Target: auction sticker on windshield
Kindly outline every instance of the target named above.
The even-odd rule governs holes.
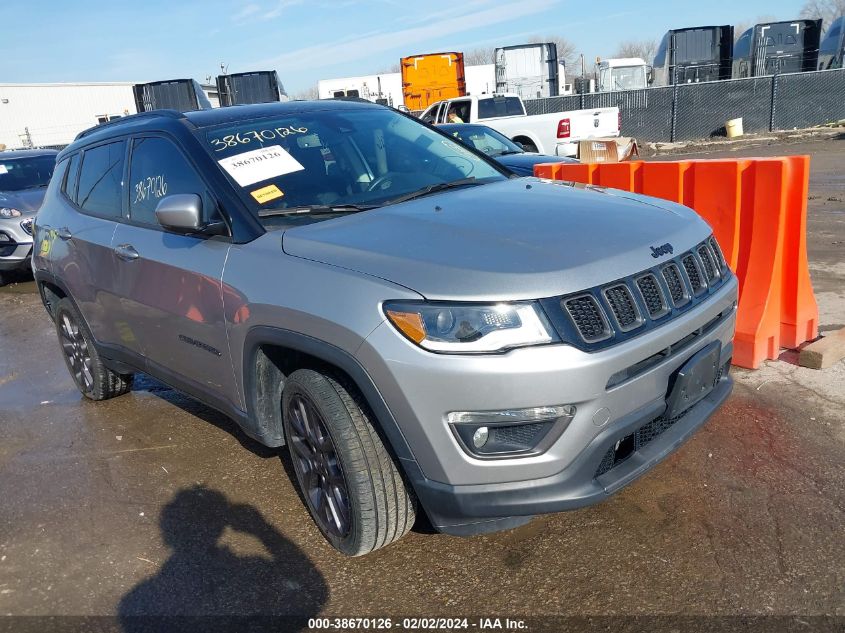
[[[218,161],[222,168],[227,171],[240,186],[245,187],[265,180],[305,169],[302,165],[279,145],[275,145],[238,154]]]

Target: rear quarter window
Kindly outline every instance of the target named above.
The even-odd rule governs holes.
[[[80,159],[80,154],[76,152],[68,161],[67,174],[62,184],[62,190],[67,197],[74,202],[76,202],[76,197],[79,165]]]

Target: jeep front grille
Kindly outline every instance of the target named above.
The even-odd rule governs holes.
[[[624,332],[632,330],[642,324],[638,309],[634,299],[626,284],[619,284],[604,290],[604,294],[608,304],[620,329]]]
[[[697,296],[707,289],[707,284],[700,270],[698,262],[693,254],[689,253],[682,258],[681,262],[691,286],[693,294]]]
[[[668,287],[673,304],[676,308],[681,307],[689,301],[689,298],[682,277],[680,269],[676,263],[671,263],[663,268],[662,273]]]
[[[718,243],[712,235],[707,242],[711,250],[715,257],[718,267],[720,271],[724,271],[727,266],[725,261],[724,256]]]
[[[646,307],[648,315],[653,319],[659,318],[669,312],[669,308],[663,294],[657,279],[653,273],[649,273],[636,279],[636,283]]]
[[[612,332],[600,306],[592,295],[582,295],[565,301],[565,308],[581,336],[587,343],[596,343],[610,338]]]
[[[702,245],[697,248],[697,252],[704,266],[704,270],[708,282],[712,282],[720,273],[714,259],[706,245]]]
[[[655,267],[603,286],[589,289],[574,295],[544,299],[541,302],[563,340],[588,351],[604,348],[660,325],[703,301],[729,278],[730,274],[713,236],[670,260]]]

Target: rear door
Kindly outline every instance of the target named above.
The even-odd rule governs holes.
[[[128,210],[125,220],[115,231],[114,240],[118,284],[127,312],[131,314],[146,357],[149,372],[164,378],[176,377],[174,385],[205,394],[225,395],[228,401],[236,401],[224,316],[222,273],[230,245],[229,238],[182,234],[166,230],[156,221],[155,210],[161,199],[174,194],[195,194],[200,196],[207,221],[218,216],[217,204],[205,182],[177,144],[168,137],[151,135],[132,138],[128,175]]]
[[[122,186],[125,179],[126,140],[112,140],[89,147],[71,156],[60,199],[64,207],[64,212],[47,216],[52,237],[50,245],[53,272],[66,286],[97,341],[108,346],[124,347],[139,352],[138,342],[128,324],[120,317],[122,310],[115,292],[115,264],[111,244],[114,232],[123,210]]]

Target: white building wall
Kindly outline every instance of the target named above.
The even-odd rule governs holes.
[[[78,133],[98,123],[98,116],[123,116],[136,113],[131,83],[88,83],[84,84],[0,84],[0,143],[11,149],[26,147],[31,139],[31,145],[35,147],[69,144]]]

